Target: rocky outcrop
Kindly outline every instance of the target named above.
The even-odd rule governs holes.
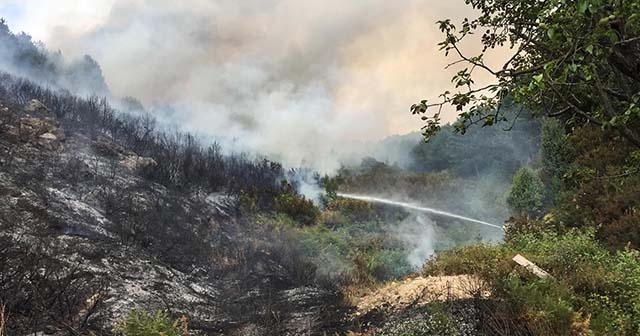
[[[1,111],[7,119],[5,126],[5,138],[15,143],[27,142],[37,145],[46,150],[58,150],[62,145],[66,138],[65,134],[54,119],[48,116],[49,114],[48,110],[44,104],[37,100],[31,100],[24,109],[32,114],[28,114],[20,116],[11,113],[7,107],[3,107]]]

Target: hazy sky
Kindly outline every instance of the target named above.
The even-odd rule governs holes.
[[[443,18],[460,19],[473,13],[461,1],[415,0],[195,0],[188,1],[146,0],[39,1],[35,0],[10,1],[0,0],[0,16],[5,17],[14,31],[25,31],[55,50],[59,49],[70,58],[89,53],[101,64],[111,90],[117,96],[135,96],[148,105],[170,104],[181,111],[174,116],[186,129],[215,134],[232,134],[238,138],[248,134],[245,145],[259,150],[288,153],[286,160],[293,162],[307,160],[311,149],[324,153],[334,151],[345,141],[379,139],[388,135],[420,130],[420,120],[409,113],[409,105],[423,98],[434,98],[445,89],[449,89],[451,73],[443,70],[448,61],[435,45],[443,38],[434,21]]]

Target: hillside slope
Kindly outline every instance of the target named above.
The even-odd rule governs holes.
[[[206,334],[245,335],[249,334],[300,335],[313,334],[332,329],[339,311],[339,296],[332,291],[315,286],[313,268],[296,257],[295,248],[286,245],[273,233],[262,231],[243,218],[239,212],[238,195],[227,191],[211,192],[203,188],[177,190],[142,177],[140,172],[146,168],[169,163],[141,156],[113,141],[111,135],[104,132],[90,134],[81,128],[64,128],[45,102],[28,99],[26,104],[18,105],[16,99],[8,101],[6,93],[0,99],[0,301],[9,317],[7,329],[17,333],[74,334],[110,334],[114,323],[134,308],[152,311],[166,309],[176,316],[187,315],[190,328]]]

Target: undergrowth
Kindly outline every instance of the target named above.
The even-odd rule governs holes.
[[[637,251],[627,249],[611,253],[596,240],[594,231],[572,229],[563,234],[550,230],[517,234],[502,245],[475,245],[463,247],[442,253],[425,265],[423,271],[425,275],[452,274],[474,274],[486,282],[492,294],[494,302],[499,302],[499,308],[494,307],[485,311],[489,329],[502,334],[567,335],[636,335],[640,333],[640,258]],[[517,254],[521,254],[550,273],[552,278],[540,279],[513,263],[510,259]]]

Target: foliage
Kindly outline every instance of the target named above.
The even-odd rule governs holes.
[[[535,172],[525,166],[518,171],[514,177],[512,185],[507,198],[507,203],[516,213],[523,214],[538,214],[542,207],[545,194],[544,191],[544,186],[542,182]]]
[[[541,144],[542,168],[545,174],[546,175],[553,178],[562,178],[567,171],[570,161],[570,149],[564,127],[557,119],[545,118],[542,124],[541,135]]]
[[[610,248],[619,249],[629,245],[633,248],[640,247],[640,228],[637,224],[640,219],[640,197],[640,152],[625,141],[612,136],[596,127],[585,127],[575,131],[569,138],[573,161],[563,182],[564,188],[558,199],[554,212],[559,222],[568,227],[590,227],[596,229],[597,238]]]
[[[489,327],[498,334],[633,335],[640,333],[637,273],[640,268],[638,252],[630,249],[640,246],[638,220],[640,122],[640,3],[633,1],[602,0],[552,1],[471,0],[466,2],[480,13],[476,19],[465,19],[458,28],[449,19],[438,22],[446,38],[440,45],[446,54],[453,53],[458,58],[449,66],[462,66],[453,79],[457,92],[444,92],[437,103],[423,101],[411,107],[413,114],[423,114],[435,107],[435,114],[425,116],[424,135],[437,144],[441,110],[448,105],[459,111],[458,120],[452,127],[463,134],[475,123],[485,126],[516,119],[508,114],[514,104],[539,116],[547,116],[543,123],[541,138],[541,177],[529,170],[517,173],[508,200],[517,213],[540,213],[544,196],[552,210],[543,221],[530,221],[525,217],[514,218],[508,229],[505,244],[496,246],[480,245],[465,247],[441,254],[425,266],[426,273],[474,273],[486,281],[496,304],[489,308]],[[552,274],[554,278],[541,281],[509,261],[516,252],[522,254]],[[502,66],[494,69],[484,61],[491,49],[510,49],[512,54]],[[462,47],[475,33],[479,35],[483,48],[479,55],[467,55]],[[488,72],[496,80],[483,88],[474,83],[478,71]],[[550,190],[545,196],[544,187]]]
[[[613,253],[608,251],[595,240],[593,231],[582,232],[573,230],[563,234],[559,234],[550,229],[536,232],[522,233],[503,245],[481,245],[465,247],[441,254],[434,260],[425,265],[424,272],[428,274],[475,274],[488,283],[494,300],[502,301],[501,306],[511,308],[515,315],[510,322],[501,325],[519,326],[521,332],[537,335],[565,335],[584,334],[589,331],[597,335],[634,335],[640,332],[640,319],[638,313],[640,302],[640,283],[637,279],[640,271],[640,257],[637,251],[625,250]],[[555,279],[540,280],[509,260],[518,253],[523,255],[550,273]],[[489,314],[497,314],[501,310],[494,308]]]
[[[458,176],[471,178],[485,175],[510,176],[537,153],[539,145],[539,127],[538,122],[527,117],[520,117],[520,121],[508,130],[497,128],[472,128],[463,136],[454,133],[454,127],[449,125],[442,126],[442,131],[432,137],[429,142],[418,143],[411,151],[412,169],[418,172],[430,172],[449,171]]]
[[[154,314],[139,310],[132,310],[114,329],[115,332],[124,336],[189,336],[186,316],[177,320],[172,321],[166,312],[159,311]]]
[[[327,209],[330,211],[338,212],[348,220],[341,224],[346,224],[356,222],[365,222],[376,221],[381,217],[382,213],[374,204],[366,202],[345,198],[338,198],[329,203]]]
[[[509,210],[506,205],[505,195],[511,181],[509,176],[503,176],[486,170],[478,175],[474,172],[472,176],[464,177],[459,176],[454,172],[462,170],[453,162],[450,170],[438,172],[419,172],[403,170],[391,167],[382,169],[370,169],[365,166],[343,168],[338,172],[340,180],[340,190],[346,193],[363,194],[422,204],[434,208],[488,221],[500,222],[509,216]],[[445,218],[434,218],[449,233],[454,233],[453,227],[460,226],[461,232],[466,232],[466,237],[460,236],[458,241],[467,241],[475,239],[479,235],[486,237],[494,235],[495,231],[487,232],[488,228],[463,222],[458,222]],[[378,205],[369,205],[373,209],[377,209],[376,213],[389,222],[397,222],[408,215],[403,208]]]
[[[405,247],[391,235],[386,230],[383,222],[374,219],[367,221],[352,221],[340,211],[333,211],[333,217],[340,221],[330,226],[323,222],[310,226],[303,226],[289,216],[281,215],[258,216],[256,220],[257,224],[268,229],[288,232],[291,236],[290,240],[299,242],[301,246],[300,250],[301,256],[318,266],[316,273],[321,280],[328,280],[334,283],[359,286],[368,286],[381,281],[399,278],[411,272],[411,267],[408,263]]]
[[[559,118],[568,125],[575,126],[590,124],[602,126],[606,131],[624,138],[635,146],[640,148],[640,94],[640,4],[636,1],[601,0],[582,0],[572,1],[556,0],[531,2],[526,0],[468,0],[468,4],[479,11],[476,19],[465,18],[458,28],[448,19],[437,22],[446,39],[440,45],[447,55],[452,52],[458,58],[451,65],[465,64],[452,79],[458,92],[443,92],[441,101],[432,104],[425,100],[411,107],[413,114],[425,114],[429,108],[438,108],[434,115],[425,117],[424,135],[428,138],[440,130],[440,114],[443,106],[449,105],[459,111],[459,119],[454,128],[464,134],[470,125],[479,123],[489,126],[507,119],[502,106],[514,103],[537,113]],[[500,68],[492,68],[484,60],[491,49],[507,47],[513,52]],[[462,51],[462,44],[474,36],[480,35],[483,48],[479,54],[471,56]],[[495,78],[494,82],[484,87],[476,87],[474,79],[477,71],[486,72]]]
[[[561,189],[563,179],[569,168],[571,151],[563,124],[556,119],[550,118],[545,118],[542,123],[541,136],[541,151],[540,149],[542,168],[542,177],[549,190],[547,193],[547,203],[553,202],[558,193]]]
[[[314,205],[313,201],[307,199],[303,196],[295,194],[292,190],[286,190],[275,198],[274,209],[279,212],[286,214],[298,222],[304,225],[309,225],[314,224],[317,219],[320,215],[320,210]]]
[[[319,184],[324,190],[324,194],[322,197],[322,205],[325,206],[329,203],[334,200],[338,197],[337,195],[339,187],[342,182],[341,178],[338,176],[333,176],[325,175],[320,179]]]

